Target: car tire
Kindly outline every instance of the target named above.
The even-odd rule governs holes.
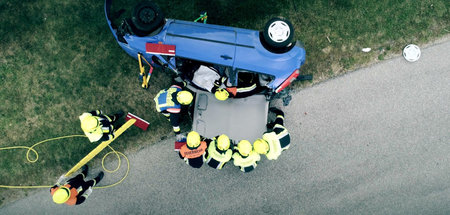
[[[262,31],[264,41],[266,45],[267,45],[272,49],[283,49],[292,46],[293,42],[294,34],[294,29],[292,23],[288,20],[282,17],[276,17],[269,20],[266,24],[263,33]]]
[[[131,22],[134,32],[138,36],[145,36],[152,33],[157,30],[160,30],[162,25],[164,24],[165,17],[161,9],[154,3],[150,1],[145,1],[140,3],[134,7],[132,13]]]

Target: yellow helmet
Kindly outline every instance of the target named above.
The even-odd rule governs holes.
[[[70,197],[70,192],[69,188],[63,186],[54,192],[54,193],[52,198],[54,202],[58,204],[62,204],[66,202]]]
[[[257,139],[253,144],[255,151],[260,154],[267,154],[267,153],[269,150],[269,146],[267,142],[268,141],[266,141],[262,139]]]
[[[217,99],[221,101],[227,100],[229,96],[228,90],[227,92],[225,89],[219,88],[215,93],[216,100]]]
[[[230,141],[229,137],[224,134],[221,135],[217,138],[216,145],[219,150],[224,151],[229,149],[230,145]]]
[[[88,132],[92,132],[99,126],[99,122],[97,118],[91,115],[89,116],[85,116],[87,117],[82,118],[81,123],[81,127],[83,131]]]
[[[200,136],[197,132],[193,131],[192,131],[188,133],[187,138],[187,145],[192,148],[194,148],[200,145],[201,139],[200,141]]]
[[[188,105],[192,102],[193,98],[193,96],[191,92],[184,90],[177,93],[177,100],[180,104],[184,105]]]
[[[248,156],[252,150],[252,146],[250,142],[246,140],[242,140],[238,143],[237,147],[239,152],[242,156]]]

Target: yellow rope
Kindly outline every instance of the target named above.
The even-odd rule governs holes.
[[[124,176],[117,182],[113,184],[98,187],[94,187],[94,189],[107,188],[115,186],[121,183],[128,175],[130,166],[129,161],[126,155],[121,152],[115,151],[114,148],[108,145],[111,151],[104,155],[102,159],[102,167],[105,171],[109,173],[113,173],[119,170],[121,165],[121,160],[120,156],[124,157],[127,163],[127,170]],[[87,137],[84,135],[69,135],[65,136],[47,139],[39,142],[35,144],[30,147],[26,146],[0,147],[0,152],[1,150],[22,149],[28,149],[26,155],[27,162],[34,163],[38,160],[39,156],[38,152],[33,148],[43,143],[56,140],[68,138],[79,137]],[[104,165],[104,161],[107,156],[111,154],[111,153],[115,153],[118,159],[118,163],[117,167],[113,170],[107,169]],[[49,188],[54,185],[29,185],[24,186],[4,185],[0,185],[0,188],[18,189],[41,188]],[[30,156],[30,152],[34,153],[36,158],[31,160]]]

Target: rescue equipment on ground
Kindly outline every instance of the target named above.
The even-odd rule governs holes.
[[[204,21],[203,22],[205,25],[207,21],[207,12],[203,12],[205,13],[201,13],[200,15],[196,20],[195,18],[194,22],[200,21]]]
[[[127,170],[123,177],[120,180],[113,184],[98,187],[94,187],[94,189],[103,188],[107,188],[115,186],[121,183],[128,175],[130,167],[129,161],[126,155],[121,152],[114,150],[114,148],[109,145],[108,146],[111,151],[105,154],[102,159],[102,167],[105,171],[109,173],[113,173],[120,169],[121,165],[121,157],[125,158],[127,165]],[[34,148],[41,144],[52,141],[70,138],[80,137],[85,138],[87,137],[84,135],[67,135],[69,136],[64,136],[53,138],[48,139],[38,142],[34,144],[30,147],[26,146],[18,146],[6,147],[0,148],[0,150],[23,149],[27,149],[26,158],[28,162],[33,163],[37,162],[39,158],[39,154]],[[0,185],[0,188],[19,189],[44,188],[49,188],[54,185]],[[117,156],[118,160],[118,164],[116,168],[112,170],[108,169],[104,166],[104,161],[112,152]],[[30,152],[34,153],[35,157],[34,159],[30,156]]]
[[[145,89],[148,88],[148,84],[152,74],[153,70],[153,68],[149,62],[143,57],[141,53],[138,53],[138,59],[140,72],[139,76],[139,80],[142,81],[141,87]],[[149,66],[149,70],[146,76],[145,72],[145,68],[142,63],[142,60],[140,59],[144,59],[144,60],[147,64]]]
[[[150,123],[145,120],[131,113],[128,113],[126,116],[126,121],[131,120],[129,119],[134,119],[137,121],[133,124],[136,126],[145,131],[145,129],[146,131],[149,125],[149,124]]]
[[[100,144],[87,155],[82,159],[70,170],[64,175],[67,177],[69,176],[79,169],[88,162],[113,141],[132,125],[136,122],[136,119],[130,119],[123,125],[118,129],[116,130],[114,138],[107,141],[104,141]]]

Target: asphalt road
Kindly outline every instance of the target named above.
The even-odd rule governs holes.
[[[221,172],[205,166],[200,169],[193,169],[184,164],[173,151],[173,139],[151,145],[128,157],[131,161],[130,175],[121,185],[107,189],[96,189],[84,204],[73,207],[53,204],[47,189],[26,198],[7,205],[0,209],[0,214],[450,214],[450,39],[446,42],[423,49],[421,58],[418,62],[410,63],[399,57],[348,74],[300,91],[294,95],[290,106],[284,108],[286,115],[286,127],[291,131],[292,139],[291,148],[275,161],[264,159],[252,173],[244,174],[230,163]],[[107,174],[101,184],[108,184],[121,176]]]

